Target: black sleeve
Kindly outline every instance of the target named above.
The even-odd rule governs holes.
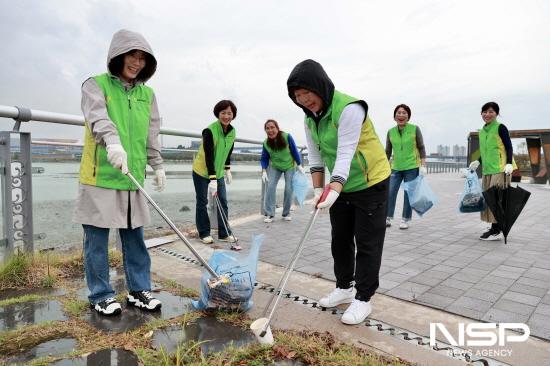
[[[203,148],[205,155],[206,166],[208,171],[208,176],[216,176],[216,173],[214,163],[214,145],[212,132],[207,128],[202,131],[203,144]]]
[[[230,150],[225,163],[225,170],[230,169],[231,160],[231,156],[233,151],[234,145],[234,143],[233,143]]]
[[[388,161],[389,160],[392,154],[392,144],[390,138],[389,129],[387,134],[386,141],[386,146],[385,150]]]
[[[416,130],[416,143],[419,154],[421,159],[425,159],[426,158],[426,154],[425,147],[422,134],[419,127],[417,125]]]
[[[513,148],[510,137],[509,132],[506,126],[502,124],[500,124],[498,132],[501,139],[504,145],[506,152],[506,164],[512,164],[513,150]]]

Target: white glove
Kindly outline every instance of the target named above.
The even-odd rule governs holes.
[[[231,169],[226,169],[225,172],[225,181],[227,185],[228,183],[228,185],[232,183],[232,174],[230,170]]]
[[[320,198],[323,193],[324,189],[322,188],[314,188],[314,196],[313,201],[315,205],[317,204]]]
[[[476,171],[480,164],[481,163],[477,160],[475,160],[471,162],[469,166],[469,170],[474,171]]]
[[[329,209],[334,203],[337,199],[340,193],[335,190],[331,189],[326,198],[321,202],[317,204],[317,208],[322,210]]]
[[[209,191],[211,195],[215,195],[217,192],[218,188],[217,181],[216,179],[211,179],[210,182],[208,186],[208,191]]]
[[[298,165],[297,168],[297,170],[303,174],[305,174],[305,170],[303,166],[302,165]]]
[[[107,154],[107,158],[110,164],[115,168],[121,170],[123,174],[128,174],[127,158],[127,154],[121,144],[111,144],[106,146]]]
[[[262,181],[265,185],[269,181],[268,176],[266,170],[263,170],[262,173]]]
[[[159,192],[163,191],[164,188],[166,183],[166,177],[164,169],[157,169],[159,170],[155,170],[155,177],[153,180],[153,184],[152,182],[155,191]]]
[[[427,174],[427,168],[425,166],[421,166],[419,169],[419,174],[422,176],[426,176]]]
[[[511,164],[506,164],[504,169],[504,173],[507,175],[513,174],[512,173],[514,169],[513,170],[513,165]]]

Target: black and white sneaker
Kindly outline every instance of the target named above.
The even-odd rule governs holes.
[[[498,229],[491,228],[488,230],[479,237],[480,240],[489,241],[495,241],[500,240],[502,239],[502,235],[500,230]]]
[[[127,296],[127,303],[138,308],[150,311],[155,311],[160,310],[162,305],[161,301],[153,297],[149,291],[136,291],[130,292]]]
[[[122,310],[120,303],[118,302],[113,298],[109,298],[96,304],[90,304],[90,308],[94,310],[98,313],[104,315],[111,316],[120,314]]]

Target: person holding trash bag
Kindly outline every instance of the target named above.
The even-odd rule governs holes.
[[[386,155],[389,160],[393,153],[393,159],[391,164],[392,170],[390,181],[388,212],[386,220],[386,226],[390,227],[394,214],[397,195],[402,182],[408,182],[414,180],[419,174],[426,175],[425,159],[426,155],[422,134],[419,127],[409,122],[411,115],[411,108],[403,103],[394,108],[394,119],[397,125],[388,131],[386,141]],[[408,194],[405,190],[402,217],[399,228],[402,229],[408,229],[410,221],[412,217],[412,210]]]
[[[379,274],[384,240],[390,167],[383,148],[368,114],[368,106],[366,102],[335,90],[333,83],[320,64],[312,60],[305,60],[294,67],[287,81],[288,97],[305,112],[305,129],[308,148],[308,155],[315,195],[316,204],[323,193],[325,166],[331,174],[328,195],[317,207],[330,213],[332,236],[331,246],[337,287],[329,294],[319,300],[319,306],[332,307],[345,303],[351,303],[340,320],[346,324],[360,324],[372,311],[370,300],[379,285]]]
[[[192,176],[196,194],[196,224],[200,240],[205,244],[212,244],[214,241],[210,233],[210,222],[207,209],[208,201],[208,194],[217,195],[225,217],[221,216],[220,210],[218,210],[218,234],[219,240],[233,243],[237,241],[231,230],[224,225],[224,218],[228,218],[228,209],[226,189],[225,184],[231,184],[232,178],[230,167],[230,161],[236,135],[236,131],[231,123],[237,115],[237,108],[231,100],[221,100],[214,106],[213,113],[217,119],[202,131],[202,142],[197,155],[193,162],[193,171]]]
[[[503,187],[510,185],[511,177],[515,163],[513,159],[513,148],[508,130],[505,125],[497,121],[497,117],[500,109],[498,104],[494,102],[488,102],[483,105],[481,109],[481,115],[484,122],[484,126],[479,132],[480,158],[471,162],[469,166],[469,170],[476,171],[480,164],[482,164],[482,187],[485,192],[492,186]],[[481,220],[492,224],[479,238],[480,240],[493,241],[502,239],[501,229],[490,209],[487,206],[480,214]]]
[[[107,63],[108,72],[88,79],[83,83],[81,107],[85,118],[85,130],[84,145],[80,169],[80,181],[73,221],[84,226],[84,265],[86,280],[90,292],[89,299],[91,308],[103,316],[121,314],[121,305],[114,297],[115,293],[109,282],[108,240],[110,228],[118,229],[122,243],[123,262],[128,290],[127,304],[146,310],[153,311],[161,309],[161,302],[151,295],[150,258],[144,242],[143,227],[150,219],[147,201],[125,174],[129,172],[143,185],[147,163],[154,169],[153,185],[157,191],[162,191],[166,181],[158,136],[160,129],[160,118],[154,91],[144,83],[151,78],[156,70],[157,63],[150,45],[141,34],[126,30],[120,30],[113,35],[108,54]]]
[[[264,127],[267,137],[264,141],[261,154],[262,180],[267,186],[264,203],[264,207],[266,215],[264,222],[271,223],[275,215],[276,193],[277,184],[282,174],[285,178],[285,185],[282,218],[286,221],[291,221],[290,211],[293,193],[292,180],[295,170],[297,169],[303,172],[303,168],[301,162],[300,154],[291,135],[285,132],[280,130],[278,123],[274,119],[269,119],[265,122]]]

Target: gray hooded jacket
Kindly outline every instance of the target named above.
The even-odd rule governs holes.
[[[137,191],[123,191],[80,184],[73,217],[75,223],[90,225],[103,228],[135,228],[143,226],[150,222],[150,216],[145,197]],[[82,93],[81,108],[86,121],[97,143],[105,145],[121,143],[115,124],[110,120],[105,103],[105,96],[94,79],[89,77],[82,85]],[[107,66],[110,72],[111,61],[116,57],[134,49],[142,50],[148,54],[146,65],[133,84],[121,81],[128,90],[138,83],[144,83],[153,75],[156,69],[156,62],[151,47],[141,34],[126,30],[121,30],[114,34],[109,50],[107,61]],[[156,99],[153,94],[151,109],[149,129],[147,143],[147,152],[148,164],[155,170],[162,169],[163,160],[160,154],[160,145],[158,137],[160,129],[160,119]]]

